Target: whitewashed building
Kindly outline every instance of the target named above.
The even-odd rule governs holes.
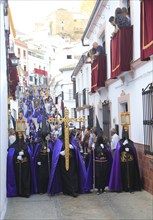
[[[6,31],[9,31],[8,26],[7,4],[4,4],[4,1],[0,1],[0,46],[0,96],[0,219],[3,219],[5,214],[7,205],[6,190],[6,158],[7,154],[8,138],[8,102],[7,104],[8,98],[8,94],[7,87],[8,89],[7,80],[7,53],[8,51],[6,50],[8,41],[8,32]]]
[[[83,45],[92,48],[92,44],[96,41],[105,48],[106,54],[106,76],[102,69],[98,76],[106,77],[104,85],[100,86],[97,78],[95,83],[93,86],[93,76],[95,73],[95,68],[92,67],[88,72],[88,78],[91,83],[89,98],[89,105],[93,107],[93,124],[96,125],[96,117],[98,117],[99,123],[109,138],[111,137],[109,131],[111,127],[117,127],[120,137],[122,132],[122,127],[120,119],[121,112],[130,113],[130,120],[129,133],[130,137],[134,142],[137,148],[140,167],[141,176],[143,180],[144,188],[148,191],[153,194],[152,186],[153,180],[148,176],[153,176],[153,166],[151,162],[153,151],[153,132],[152,128],[153,112],[152,85],[153,87],[153,45],[152,24],[150,18],[153,18],[152,12],[153,8],[153,2],[144,0],[140,1],[120,0],[113,1],[107,0],[97,1],[95,7],[87,25],[81,40]],[[132,27],[122,28],[111,40],[111,35],[114,30],[114,28],[109,21],[110,16],[114,16],[116,7],[126,7],[130,14]],[[79,92],[80,81],[86,83],[82,73],[82,78],[76,80],[76,86]],[[80,70],[84,69],[85,64],[82,64]],[[149,18],[143,16],[147,13]],[[144,89],[143,96],[142,93],[143,88]],[[88,44],[86,43],[88,39]]]
[[[73,94],[73,83],[71,79],[71,76],[73,71],[76,64],[72,64],[68,66],[66,66],[60,69],[61,73],[62,72],[61,91],[61,99],[64,106],[65,108],[66,106],[69,111],[69,117],[74,118],[75,116],[75,103],[76,105],[75,100]]]

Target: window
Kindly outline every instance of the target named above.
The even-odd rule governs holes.
[[[38,81],[36,77],[35,78],[35,85],[37,85]]]
[[[100,37],[101,43],[101,44],[106,52],[105,38],[105,31],[103,31]]]
[[[120,108],[120,112],[128,112],[128,103],[126,102],[122,103],[120,105],[121,110]]]
[[[69,96],[69,100],[72,100],[73,98],[73,93],[72,89],[70,89],[68,90]]]
[[[72,59],[72,55],[67,55],[67,59]]]
[[[20,48],[18,48],[18,57],[20,58],[21,57]]]
[[[26,52],[27,51],[23,50],[23,58],[26,59]]]
[[[30,75],[29,80],[32,82],[33,81],[33,77],[31,76]]]
[[[26,65],[24,65],[24,70],[26,73]]]
[[[75,118],[75,108],[71,108],[71,117],[74,118]]]
[[[86,89],[84,88],[82,92],[83,96],[83,105],[86,105]]]
[[[130,0],[122,0],[122,7],[126,7],[129,15],[130,15]]]
[[[46,86],[47,84],[47,78],[43,78],[43,82]]]

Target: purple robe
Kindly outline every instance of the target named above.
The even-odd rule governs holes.
[[[82,156],[80,152],[78,147],[78,143],[76,139],[74,137],[71,142],[71,143],[73,146],[75,150],[76,154],[75,154],[77,165],[77,169],[79,172],[78,171],[79,175],[78,179],[79,181],[79,187],[80,193],[85,193],[86,191],[86,182],[87,174],[85,166],[83,161]]]
[[[63,143],[62,142],[60,139],[56,139],[53,149],[52,154],[52,158],[51,171],[49,181],[48,188],[47,193],[48,191],[48,194],[52,195],[56,193],[62,192],[62,186],[60,172],[58,164],[59,156],[60,156],[60,152],[62,148]]]
[[[15,148],[9,148],[7,156],[7,184],[6,182],[7,186],[7,197],[12,197],[17,196],[16,181],[15,177],[15,173],[13,161],[14,154],[15,152]],[[28,146],[28,152],[30,157],[30,161],[31,171],[32,169],[32,154],[30,149]]]
[[[63,142],[59,139],[57,139],[54,146],[53,150],[52,159],[51,173],[49,182],[48,187],[48,194],[52,195],[56,193],[62,192],[62,185],[60,171],[58,164],[60,154],[63,144]],[[86,172],[85,165],[84,165],[82,157],[77,146],[77,143],[75,139],[73,139],[71,143],[74,148],[75,154],[75,158],[78,174],[79,189],[79,193],[85,193],[86,176]]]
[[[39,113],[39,110],[37,109],[35,109],[32,115],[33,118],[37,118]]]
[[[121,145],[120,144],[120,140],[117,144],[113,160],[112,168],[110,178],[109,185],[108,187],[110,191],[112,191],[121,192],[122,190],[122,185],[121,170],[121,166],[120,153],[120,149]],[[136,150],[133,144],[132,143],[132,148],[134,155],[134,159],[136,163],[136,164],[138,168],[138,162],[136,152]]]
[[[41,123],[42,121],[43,116],[42,116],[40,112],[38,114],[37,123]]]

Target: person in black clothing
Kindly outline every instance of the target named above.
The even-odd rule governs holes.
[[[35,153],[34,152],[35,157],[34,161],[35,165],[36,185],[35,192],[38,192],[39,194],[43,194],[47,192],[48,183],[50,174],[51,164],[51,148],[52,144],[48,135],[46,134],[47,135],[42,135],[41,138],[38,138],[38,143],[36,144]]]
[[[136,155],[135,148],[133,143],[134,142],[129,139],[128,133],[127,131],[123,129],[122,139],[120,141],[120,149],[121,167],[121,172],[122,186],[122,190],[128,192],[137,191],[141,190],[141,184],[139,171],[138,164],[136,159]]]
[[[99,195],[102,189],[102,192],[104,192],[106,186],[108,186],[110,174],[112,162],[112,156],[110,151],[103,139],[102,135],[98,136],[95,146],[95,188],[99,189],[98,190],[97,194]]]
[[[43,194],[47,192],[48,183],[51,169],[52,143],[50,139],[50,130],[46,123],[46,116],[47,115],[43,114],[42,127],[41,129],[39,125],[37,142],[34,150],[34,192],[36,193]]]
[[[65,147],[64,130],[64,124],[62,127],[62,133],[60,137],[59,135],[59,138],[63,143],[62,149],[60,153],[59,163],[60,165],[60,171],[62,179],[62,184],[63,194],[66,195],[72,195],[73,197],[77,197],[78,195],[79,190],[77,170],[76,162],[75,157],[75,152],[73,146],[70,144],[69,154],[69,170],[67,171],[65,167]],[[71,138],[70,138],[70,142],[71,144]]]
[[[8,148],[7,163],[7,196],[10,197],[14,196],[29,197],[32,191],[32,187],[31,168],[31,152],[28,146],[24,140],[23,134],[20,140],[19,137],[19,136],[17,132],[16,133],[16,141]]]
[[[122,138],[118,143],[116,147],[116,148],[113,161],[111,173],[109,185],[109,190],[119,192],[123,191],[127,192],[140,191],[141,189],[141,182],[137,157],[136,150],[133,141],[129,139],[128,131],[124,126],[122,134]]]

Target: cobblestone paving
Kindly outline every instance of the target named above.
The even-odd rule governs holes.
[[[54,196],[50,197],[47,195],[33,195],[29,198],[9,198],[7,211],[5,216],[5,220],[67,220],[125,220],[135,219],[142,220],[153,220],[153,196],[145,191],[138,192],[132,193],[116,193],[106,192],[97,196],[96,191],[91,192],[93,193],[88,194],[80,195],[76,198],[65,196],[61,194]]]

